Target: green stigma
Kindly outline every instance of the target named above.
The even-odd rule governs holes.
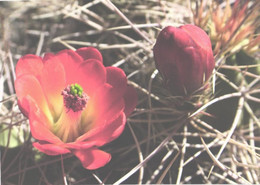
[[[70,94],[73,94],[71,95],[82,97],[83,89],[79,84],[75,83],[76,84],[72,84],[70,87]]]

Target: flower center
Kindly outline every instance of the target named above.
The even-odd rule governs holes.
[[[87,102],[89,98],[83,91],[83,88],[78,84],[73,84],[68,86],[61,92],[62,96],[63,94],[64,104],[68,111],[72,110],[74,112],[82,111],[86,106]]]
[[[89,97],[83,92],[83,88],[78,84],[71,84],[73,85],[68,85],[62,92],[64,103],[64,107],[62,112],[59,118],[55,124],[54,125],[53,129],[53,133],[57,136],[64,142],[66,143],[75,141],[82,133],[82,125],[81,121],[82,117],[82,112],[86,106],[89,99]]]

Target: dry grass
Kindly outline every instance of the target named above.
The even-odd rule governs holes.
[[[175,105],[178,98],[169,96],[168,92],[162,88],[160,76],[155,68],[152,51],[152,47],[161,28],[167,25],[177,26],[182,24],[193,23],[193,13],[202,20],[205,30],[212,34],[212,43],[219,46],[218,41],[210,30],[210,17],[206,16],[213,9],[207,4],[195,13],[190,10],[196,8],[194,1],[141,0],[95,0],[91,1],[77,0],[49,0],[43,1],[31,0],[16,2],[0,2],[0,113],[1,175],[3,184],[116,184],[127,183],[135,184],[168,183],[179,184],[194,183],[233,184],[238,183],[245,184],[260,183],[260,84],[260,73],[259,48],[249,51],[248,44],[244,40],[248,39],[258,47],[259,41],[253,40],[259,35],[259,2],[251,0],[249,4],[249,10],[233,33],[233,37],[242,30],[244,25],[251,24],[250,15],[257,13],[258,17],[253,21],[254,29],[250,34],[245,34],[240,43],[232,42],[232,36],[221,45],[220,49],[216,50],[216,69],[211,81],[213,90],[198,98],[202,104],[199,108],[190,111],[178,110]],[[13,84],[15,77],[14,71],[17,60],[23,55],[30,53],[40,55],[46,52],[55,52],[66,48],[75,49],[84,46],[93,46],[98,48],[102,53],[106,66],[114,66],[122,68],[128,76],[129,83],[137,89],[139,97],[138,105],[135,111],[128,120],[126,128],[120,138],[102,148],[108,152],[112,153],[113,159],[107,166],[94,171],[85,170],[74,156],[67,155],[60,157],[47,156],[35,150],[32,146],[33,139],[29,132],[28,121],[19,111]],[[229,5],[224,1],[220,7],[224,8]]]

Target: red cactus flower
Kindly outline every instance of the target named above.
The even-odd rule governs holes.
[[[203,30],[196,26],[192,25],[185,25],[178,28],[173,27],[169,26],[163,29],[160,33],[158,37],[155,45],[153,49],[156,66],[163,78],[166,86],[174,95],[183,96],[189,96],[194,93],[203,86],[204,83],[208,80],[212,73],[215,64],[211,46],[210,40],[208,36]]]
[[[39,150],[49,155],[57,155],[71,153],[78,157],[84,167],[88,169],[96,169],[105,165],[111,159],[109,154],[97,148],[117,138],[122,132],[124,128],[127,116],[132,112],[135,107],[137,102],[137,98],[135,90],[131,87],[127,85],[127,80],[125,74],[121,69],[114,67],[104,67],[102,61],[102,57],[100,53],[97,49],[90,47],[78,49],[77,51],[68,50],[64,50],[56,54],[46,54],[43,58],[33,55],[26,55],[19,60],[16,67],[16,74],[15,87],[18,99],[18,103],[21,110],[29,119],[30,127],[32,135],[37,141],[32,144]]]

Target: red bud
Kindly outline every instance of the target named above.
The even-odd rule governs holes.
[[[178,28],[170,26],[163,29],[160,33],[158,37],[155,45],[153,49],[156,66],[163,78],[166,86],[172,93],[173,95],[184,96],[188,96],[192,94],[197,90],[201,88],[211,75],[215,65],[211,44],[210,40],[208,36],[203,30],[196,26],[192,25],[185,25]]]

